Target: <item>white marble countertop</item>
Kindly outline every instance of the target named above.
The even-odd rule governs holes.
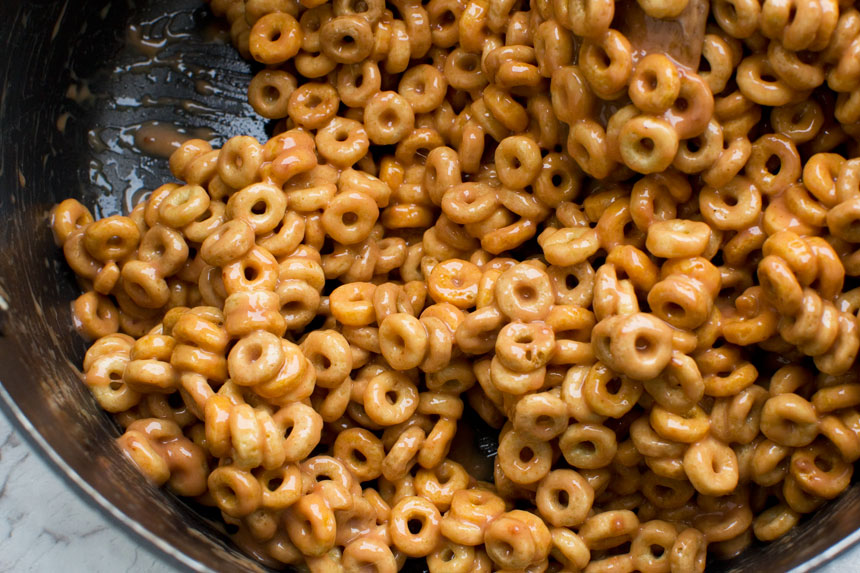
[[[4,416],[0,412],[0,572],[63,572],[112,573],[125,572],[169,573],[177,570],[85,502],[48,466]],[[818,573],[860,573],[860,547],[856,547],[820,569]]]
[[[94,508],[83,501],[54,471],[0,412],[0,572],[45,572],[52,571],[102,573],[127,571],[152,573],[171,572],[175,569],[138,542]]]

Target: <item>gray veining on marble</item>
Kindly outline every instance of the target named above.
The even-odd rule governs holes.
[[[61,480],[38,454],[23,439],[0,412],[0,573],[38,572],[89,573],[118,573],[122,572],[171,573],[175,570],[85,502]],[[860,573],[860,546],[822,568],[818,573]]]
[[[0,572],[47,572],[51,571],[101,573],[130,571],[137,572],[167,573],[174,570],[106,518],[97,510],[89,506],[72,491],[18,433],[0,413]]]

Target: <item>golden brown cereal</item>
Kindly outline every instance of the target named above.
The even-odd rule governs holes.
[[[439,527],[441,516],[438,509],[431,503],[423,497],[403,497],[391,510],[389,529],[393,545],[406,554],[413,557],[420,557],[428,555],[435,548],[440,536]],[[413,526],[410,522],[414,520],[418,522],[418,531],[413,531]]]
[[[206,491],[206,458],[201,448],[184,436],[180,427],[175,422],[150,418],[136,421],[129,425],[124,434],[116,441],[125,454],[150,480],[159,485],[165,483],[179,495],[192,496],[201,494]]]
[[[607,318],[599,322],[592,332],[592,344],[596,357],[606,363],[614,370],[637,380],[651,379],[660,374],[669,363],[672,354],[671,341],[671,328],[659,319],[643,312],[627,315],[620,315]]]
[[[629,94],[634,103],[638,108],[646,113],[661,113],[673,105],[680,92],[681,84],[680,75],[676,66],[670,59],[661,54],[650,54],[637,63],[630,81]]]
[[[545,524],[536,516],[520,510],[513,510],[500,516],[489,525],[485,534],[485,542],[487,551],[491,558],[498,566],[511,569],[520,569],[543,561],[548,554],[551,546],[551,536]]]
[[[549,277],[543,269],[527,264],[519,264],[503,272],[496,283],[495,288],[495,298],[502,312],[513,319],[526,320],[538,320],[544,318],[548,313],[554,297]]]
[[[249,48],[252,57],[259,62],[266,64],[280,64],[292,58],[297,54],[302,43],[301,29],[299,24],[293,16],[285,12],[278,11],[264,15],[254,23],[250,31]]]

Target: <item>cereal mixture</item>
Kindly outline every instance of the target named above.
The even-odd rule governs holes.
[[[303,566],[313,572],[395,572],[410,558],[424,559],[429,573],[583,571],[701,572],[707,556],[732,557],[757,540],[773,541],[848,486],[860,451],[860,383],[857,372],[860,249],[860,12],[845,0],[535,0],[210,0],[211,12],[225,19],[238,53],[261,64],[247,91],[258,115],[278,122],[270,141],[235,136],[217,150],[202,140],[188,140],[169,159],[177,183],[165,183],[129,213],[97,220],[74,198],[54,208],[53,233],[86,292],[73,303],[80,332],[95,341],[84,359],[85,383],[125,430],[116,443],[148,479],[219,510],[237,545],[266,564]],[[452,459],[451,448],[475,414],[498,431],[498,451],[486,476]]]

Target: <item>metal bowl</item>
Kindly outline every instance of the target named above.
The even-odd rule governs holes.
[[[146,130],[159,123],[189,130],[209,129],[223,138],[245,132],[265,140],[265,125],[244,101],[251,70],[236,54],[200,0],[161,0],[96,3],[83,0],[6,0],[0,3],[0,44],[6,48],[0,66],[0,313],[0,398],[9,415],[72,487],[121,525],[186,569],[205,571],[266,571],[233,547],[219,525],[167,491],[150,486],[122,457],[114,442],[119,427],[98,406],[82,383],[79,369],[86,346],[72,326],[70,303],[78,294],[77,284],[52,239],[47,214],[55,203],[71,195],[92,207],[98,217],[128,209],[144,191],[171,179],[166,163],[146,141]],[[854,483],[848,492],[813,515],[777,543],[753,546],[734,560],[710,563],[712,571],[783,571],[796,567],[802,571],[814,569],[857,541],[860,522],[860,485]]]

